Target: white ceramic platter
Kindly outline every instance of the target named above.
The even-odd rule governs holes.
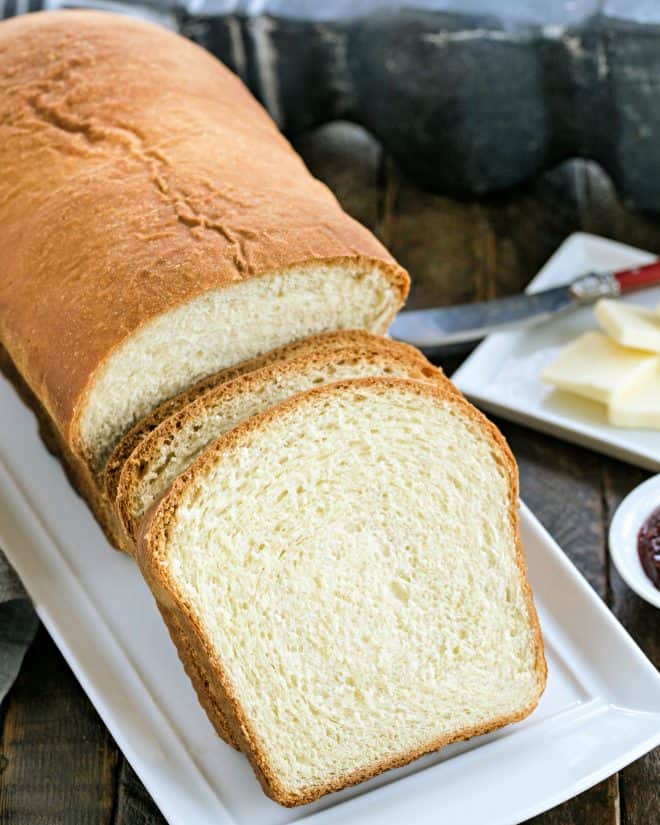
[[[654,471],[660,471],[660,431],[616,428],[608,425],[602,405],[558,391],[540,382],[538,375],[564,345],[586,330],[598,328],[592,307],[586,307],[530,329],[491,335],[472,354],[452,377],[458,388],[478,406],[502,417],[591,448]],[[530,284],[527,291],[539,291],[569,282],[581,275],[594,270],[617,270],[649,262],[655,257],[646,252],[593,235],[577,233],[567,239]],[[660,305],[660,288],[652,288],[620,299],[650,307]]]
[[[572,796],[645,753],[660,742],[660,679],[654,669],[527,509],[522,510],[523,539],[545,639],[549,671],[548,687],[537,710],[525,721],[480,738],[446,748],[411,765],[299,809],[283,809],[264,796],[244,758],[218,739],[198,704],[151,598],[132,560],[110,549],[82,501],[72,491],[59,464],[50,456],[38,438],[35,421],[4,379],[0,379],[0,542],[32,596],[40,616],[119,745],[170,823],[178,825],[240,824],[275,825],[297,821],[318,824],[385,825],[404,822],[502,825],[519,822]]]

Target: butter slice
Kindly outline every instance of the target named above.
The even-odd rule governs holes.
[[[660,429],[660,366],[658,366],[652,374],[636,389],[618,396],[611,401],[608,409],[609,421],[613,426],[639,428]]]
[[[563,390],[597,401],[608,404],[621,395],[635,390],[651,377],[660,361],[659,356],[638,350],[624,348],[600,332],[592,331],[585,333],[564,348],[555,360],[541,372],[541,380]]]
[[[660,314],[646,308],[608,299],[602,299],[596,304],[595,314],[601,328],[613,339],[624,346],[652,352],[660,353]]]

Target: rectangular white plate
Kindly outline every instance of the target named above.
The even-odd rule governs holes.
[[[170,823],[277,825],[292,822],[364,825],[410,822],[502,825],[518,822],[561,802],[617,770],[660,743],[660,677],[529,511],[522,509],[523,539],[544,633],[549,670],[548,687],[536,712],[524,722],[446,749],[352,789],[332,795],[304,808],[287,810],[265,798],[245,759],[216,737],[197,701],[148,591],[132,560],[110,549],[83,502],[73,493],[60,467],[39,441],[34,419],[4,379],[0,380],[0,542],[30,592],[42,619],[117,742]]]
[[[452,377],[459,389],[477,405],[500,416],[655,471],[660,471],[660,431],[615,428],[607,423],[604,406],[561,392],[541,383],[538,377],[544,366],[551,361],[563,346],[586,330],[598,328],[592,307],[586,307],[530,329],[491,335],[479,346]],[[590,271],[599,270],[617,270],[653,261],[655,255],[593,235],[577,233],[570,236],[550,259],[530,284],[527,291],[534,292],[565,284]],[[652,288],[620,299],[650,307],[660,304],[660,288]]]

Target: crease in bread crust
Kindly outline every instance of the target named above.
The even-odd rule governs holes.
[[[265,792],[281,805],[292,806],[308,803],[327,793],[364,781],[386,770],[404,765],[421,756],[456,741],[483,734],[502,726],[523,719],[535,708],[545,687],[547,672],[540,628],[527,577],[518,524],[518,480],[516,464],[505,440],[495,426],[456,392],[440,383],[424,382],[395,378],[363,378],[328,385],[302,393],[246,421],[214,441],[172,485],[167,494],[153,506],[141,523],[137,553],[138,563],[164,615],[176,615],[182,635],[178,644],[197,648],[215,677],[217,688],[230,712],[225,720],[231,727],[234,738],[248,758]],[[450,405],[481,428],[490,444],[493,457],[506,473],[508,489],[507,513],[515,543],[514,557],[534,650],[533,667],[536,689],[528,704],[513,713],[456,731],[389,759],[364,766],[330,782],[293,793],[280,782],[260,744],[260,739],[206,632],[200,619],[181,591],[167,561],[167,544],[170,530],[189,490],[210,471],[223,452],[249,443],[253,435],[267,434],[270,427],[285,416],[334,394],[357,392],[386,393],[399,390]],[[218,730],[223,722],[212,710],[208,715]]]
[[[261,368],[273,363],[302,355],[321,347],[342,348],[353,345],[381,346],[391,352],[409,353],[410,357],[421,362],[429,363],[419,351],[409,345],[376,335],[365,330],[337,330],[298,340],[279,348],[206,377],[196,384],[162,403],[147,416],[136,423],[115,447],[106,464],[103,473],[103,485],[109,502],[115,502],[122,467],[144,437],[154,430],[167,418],[175,414],[202,394],[245,373]]]
[[[423,355],[407,345],[371,336],[373,340],[342,346],[317,346],[305,352],[245,373],[206,391],[163,421],[151,432],[143,437],[121,468],[114,501],[116,514],[125,534],[124,546],[134,546],[140,520],[144,514],[140,507],[148,481],[158,470],[163,454],[173,455],[176,439],[180,439],[207,414],[212,415],[215,409],[222,416],[225,408],[235,398],[242,396],[249,402],[250,394],[262,391],[288,379],[302,381],[315,370],[339,368],[352,362],[371,363],[376,370],[398,370],[410,379],[443,381],[452,391],[456,391],[440,370],[429,363]],[[206,445],[223,430],[215,430]],[[292,391],[284,390],[287,396],[301,390],[297,388]],[[162,490],[169,486],[170,479],[163,483]],[[360,377],[356,366],[356,374],[344,377]],[[222,420],[222,426],[226,428],[227,422]],[[331,378],[324,383],[338,380]]]

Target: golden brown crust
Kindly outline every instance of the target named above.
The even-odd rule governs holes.
[[[110,502],[115,502],[121,471],[126,461],[144,437],[153,431],[167,418],[177,413],[188,404],[204,393],[247,372],[311,351],[320,346],[329,346],[338,347],[361,344],[373,346],[380,345],[393,351],[408,352],[411,358],[418,358],[431,366],[421,353],[409,345],[376,335],[363,330],[341,330],[320,334],[296,341],[244,362],[206,377],[195,385],[161,404],[147,416],[139,421],[118,443],[107,462],[103,473],[106,496]]]
[[[238,394],[259,388],[272,381],[303,371],[335,365],[345,360],[362,359],[379,362],[384,370],[391,366],[405,366],[411,379],[441,381],[453,388],[440,369],[431,365],[423,355],[410,346],[380,337],[359,335],[344,346],[336,346],[336,342],[318,341],[315,347],[287,359],[270,363],[261,368],[246,372],[233,379],[207,390],[160,423],[156,428],[143,437],[121,468],[114,501],[116,516],[124,532],[124,547],[134,547],[140,516],[136,508],[137,495],[145,472],[164,448],[188,423],[196,421],[210,408],[218,407]]]
[[[325,386],[303,393],[250,419],[219,438],[174,482],[169,491],[148,513],[141,523],[137,554],[138,562],[157,602],[176,614],[182,634],[182,644],[198,648],[198,656],[205,659],[216,680],[216,691],[223,695],[231,712],[225,716],[239,745],[250,761],[266,794],[281,804],[288,806],[305,804],[325,794],[366,780],[382,772],[402,765],[452,742],[482,734],[524,718],[535,708],[545,687],[547,672],[539,623],[528,582],[518,527],[518,476],[515,461],[505,440],[494,425],[457,393],[442,384],[395,378],[365,378]],[[165,559],[168,528],[174,517],[180,501],[188,486],[212,468],[219,453],[240,443],[288,412],[330,394],[359,389],[387,392],[396,388],[457,405],[461,411],[486,431],[491,441],[495,458],[503,464],[509,481],[510,514],[516,540],[516,554],[536,650],[535,666],[538,686],[537,694],[527,707],[512,715],[493,720],[488,724],[468,728],[446,736],[394,759],[361,769],[335,782],[309,789],[303,793],[293,795],[279,783],[259,745],[258,739],[249,719],[243,711],[239,700],[195,613],[180,593],[168,570]]]
[[[223,696],[217,695],[214,682],[213,675],[209,673],[203,658],[196,655],[194,647],[190,645],[178,620],[176,612],[168,609],[158,603],[159,610],[174,644],[181,662],[191,682],[202,707],[211,721],[218,735],[234,749],[240,750],[239,744],[227,720],[227,710],[222,709]]]
[[[39,434],[47,449],[60,460],[69,480],[76,491],[86,502],[111,545],[128,553],[128,547],[125,543],[124,533],[116,517],[114,509],[106,498],[99,490],[92,475],[87,466],[80,458],[73,454],[54,425],[48,414],[15,367],[7,351],[0,344],[0,370],[11,383],[22,400],[35,414],[39,427]]]
[[[0,340],[72,451],[81,453],[78,426],[85,400],[103,364],[124,341],[152,319],[209,291],[298,266],[336,263],[374,267],[392,288],[393,306],[406,298],[408,277],[371,233],[343,212],[328,188],[313,178],[266,113],[237,78],[203,49],[164,29],[127,17],[97,12],[69,11],[23,15],[0,23],[0,259]]]

